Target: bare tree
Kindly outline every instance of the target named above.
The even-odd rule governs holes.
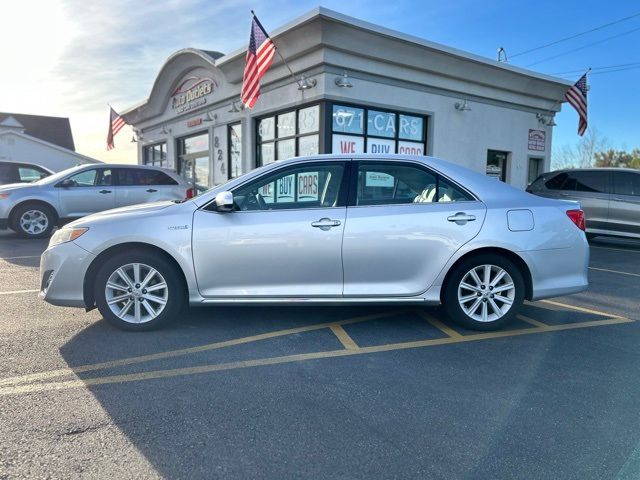
[[[597,152],[605,151],[611,148],[609,140],[601,136],[595,127],[591,127],[586,132],[575,145],[564,145],[552,151],[552,159],[551,161],[552,169],[575,168],[586,168],[595,165],[595,156]]]

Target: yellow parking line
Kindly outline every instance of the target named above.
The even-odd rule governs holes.
[[[30,289],[28,290],[22,290],[6,291],[0,292],[0,295],[11,295],[16,294],[33,293],[37,293],[40,291],[37,289]]]
[[[112,361],[83,365],[75,367],[47,371],[0,379],[0,386],[50,379],[62,376],[116,367],[142,363],[157,360],[170,358],[232,346],[250,343],[267,339],[316,330],[367,321],[397,314],[400,311],[391,311],[352,318],[335,322],[329,322],[269,332],[262,334],[244,337],[192,347],[161,352],[152,354],[130,357]]]
[[[462,336],[461,334],[450,327],[446,325],[434,317],[428,314],[422,310],[419,309],[415,311],[417,314],[433,326],[441,331],[450,337],[457,338]]]
[[[640,277],[640,274],[633,273],[608,269],[592,267],[589,267],[590,270],[593,270],[605,272],[618,274],[631,276]]]
[[[538,327],[542,329],[545,329],[550,326],[539,321],[524,315],[518,314],[515,317],[525,322]]]
[[[346,349],[351,350],[360,348],[355,342],[348,334],[341,325],[331,325],[330,328],[331,330]]]
[[[252,367],[289,363],[310,360],[366,354],[459,343],[516,336],[539,333],[576,329],[633,322],[629,319],[617,317],[602,320],[550,326],[544,329],[536,327],[523,329],[481,333],[461,336],[391,344],[353,349],[345,349],[292,355],[226,363],[145,372],[66,381],[1,387],[0,396],[68,389],[107,384],[125,383],[145,380],[175,377]]]
[[[625,317],[605,312],[599,310],[576,306],[555,301],[551,300],[540,300],[540,302],[549,304],[565,308],[583,312],[597,315],[611,318],[615,318],[624,319]]]

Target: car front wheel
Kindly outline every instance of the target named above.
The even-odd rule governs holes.
[[[55,218],[55,214],[51,208],[44,205],[32,204],[27,204],[18,207],[12,214],[11,223],[11,228],[20,235],[26,238],[42,238],[50,236],[56,222]]]
[[[465,260],[455,267],[446,284],[443,299],[445,308],[454,321],[466,328],[477,330],[496,330],[508,323],[518,312],[524,300],[525,292],[525,283],[519,269],[508,259],[496,254],[482,254]]]
[[[98,310],[108,322],[121,329],[142,331],[155,329],[177,317],[184,306],[185,293],[180,274],[171,262],[159,255],[144,251],[135,251],[118,254],[108,260],[97,273],[94,293]]]

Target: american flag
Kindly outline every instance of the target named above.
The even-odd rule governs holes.
[[[276,48],[272,41],[254,14],[252,22],[250,37],[246,58],[246,64],[243,76],[243,83],[241,93],[241,100],[248,108],[253,108],[259,97],[260,93],[260,79],[266,72],[272,61]]]
[[[107,140],[107,150],[111,150],[115,147],[114,142],[114,137],[122,128],[126,123],[122,117],[110,106],[110,120],[108,133]]]
[[[579,115],[578,135],[582,136],[586,130],[588,125],[587,120],[587,72],[565,93],[565,99],[572,105]]]

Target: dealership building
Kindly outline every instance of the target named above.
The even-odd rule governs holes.
[[[279,159],[321,153],[403,153],[441,157],[523,188],[542,171],[549,169],[554,115],[561,107],[569,82],[437,44],[318,7],[290,23],[269,33],[296,76],[295,80],[278,55],[262,80],[261,96],[253,109],[244,109],[240,99],[246,48],[229,54],[188,48],[172,54],[161,68],[147,100],[121,114],[136,131],[139,162],[175,169],[202,190]]]

